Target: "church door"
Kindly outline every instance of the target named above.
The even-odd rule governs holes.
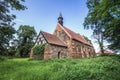
[[[58,59],[60,59],[60,56],[61,54],[59,50],[58,55]]]

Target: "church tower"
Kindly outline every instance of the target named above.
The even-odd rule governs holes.
[[[58,19],[58,23],[62,25],[63,27],[63,18],[61,13],[60,12]]]

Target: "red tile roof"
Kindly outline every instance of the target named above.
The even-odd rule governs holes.
[[[67,47],[68,46],[57,37],[55,35],[45,32],[41,31],[42,34],[48,43],[51,44],[62,46],[63,46]]]
[[[88,42],[80,35],[76,33],[64,26],[63,28],[67,31],[72,38],[73,39],[81,42],[90,46],[93,46]]]

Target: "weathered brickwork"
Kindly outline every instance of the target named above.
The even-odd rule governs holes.
[[[86,45],[82,43],[75,40],[72,40],[72,45],[71,46],[72,48],[71,57],[75,58],[79,58],[90,57],[94,57],[95,56],[95,52],[93,47],[88,45]]]
[[[50,59],[57,58],[61,59],[59,58],[64,58],[68,57],[68,55],[67,48],[65,47],[54,45],[47,44],[44,51],[44,58],[45,60]]]
[[[66,43],[69,48],[70,45],[70,41],[71,43],[70,38],[60,26],[56,26],[56,28],[53,34],[55,35],[61,40],[65,43]]]

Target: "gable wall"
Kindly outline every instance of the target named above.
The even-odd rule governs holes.
[[[68,35],[58,24],[53,34],[57,36],[59,39],[65,43],[66,43],[68,50],[67,48],[68,54],[69,57],[72,50],[71,47],[71,43],[72,39],[71,39],[69,35],[68,37]]]
[[[41,33],[40,33],[36,41],[35,46],[38,45],[42,44],[47,43],[45,39]]]
[[[40,33],[37,38],[35,44],[31,50],[30,55],[31,60],[33,58],[34,58],[33,48],[38,45],[45,44],[47,45],[48,44],[42,34]]]
[[[66,33],[61,27],[57,25],[57,26],[53,34],[57,36],[60,40],[67,44],[68,47],[70,44],[70,38]]]

